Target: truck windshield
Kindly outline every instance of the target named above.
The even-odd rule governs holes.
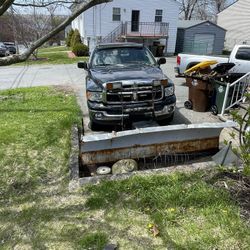
[[[124,48],[118,48],[120,47],[116,48],[100,49],[96,51],[95,52],[93,56],[92,63],[91,63],[93,67],[99,66],[118,65],[116,66],[122,65],[126,66],[127,65],[147,65],[151,66],[156,65],[156,62],[154,58],[149,51],[145,48],[128,47]]]

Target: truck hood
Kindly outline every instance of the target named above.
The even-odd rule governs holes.
[[[90,72],[90,77],[98,84],[102,84],[108,82],[127,80],[157,80],[161,79],[166,78],[162,71],[159,67],[149,66],[135,66],[131,67],[127,67],[115,68],[110,67],[100,68],[91,69]]]

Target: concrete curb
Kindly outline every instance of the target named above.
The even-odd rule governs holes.
[[[69,174],[70,178],[69,187],[69,191],[72,191],[76,189],[79,185],[78,186],[79,178],[79,140],[78,129],[77,125],[73,125],[71,129],[71,149],[69,161]]]
[[[78,183],[78,187],[83,186],[87,184],[98,184],[103,180],[107,181],[118,180],[124,180],[129,178],[133,176],[148,176],[153,174],[156,175],[168,175],[177,172],[181,172],[185,173],[194,172],[200,170],[206,170],[211,169],[215,167],[215,163],[210,161],[208,162],[197,163],[186,165],[182,165],[176,166],[157,169],[148,170],[140,171],[136,171],[129,173],[125,174],[100,176],[90,177],[79,178]]]

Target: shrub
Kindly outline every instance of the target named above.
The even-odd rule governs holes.
[[[230,55],[231,53],[231,51],[226,49],[225,48],[222,52],[223,55]]]
[[[238,147],[233,148],[235,153],[240,156],[241,159],[243,163],[243,174],[247,176],[250,176],[250,133],[249,129],[250,125],[250,107],[248,104],[248,106],[244,115],[240,114],[237,110],[231,112],[232,115],[235,122],[236,121],[240,126],[240,137],[241,145]],[[246,102],[248,102],[249,104],[250,99],[250,94],[248,93],[244,95],[246,96]],[[235,138],[235,134],[233,133],[230,135],[234,138]]]
[[[77,44],[81,44],[82,43],[80,34],[78,30],[76,29],[73,34],[71,40],[70,45],[72,48]]]
[[[75,30],[71,29],[68,34],[66,40],[66,44],[69,48],[71,45],[71,40],[74,33],[74,31]]]
[[[88,56],[89,54],[89,50],[88,46],[84,45],[85,44],[78,43],[77,45],[76,43],[72,49],[72,51],[76,56],[80,57],[78,56]]]

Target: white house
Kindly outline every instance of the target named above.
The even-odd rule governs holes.
[[[165,46],[164,54],[173,54],[175,50],[177,26],[180,4],[174,0],[113,0],[112,2],[95,6],[87,10],[72,22],[72,29],[78,29],[85,44],[89,46],[91,51],[98,42],[108,42],[127,41],[144,43],[149,46],[161,44]]]
[[[234,47],[235,44],[250,44],[250,0],[239,0],[235,2],[218,14],[217,19],[217,24],[227,30],[225,41],[225,47],[230,50]]]

